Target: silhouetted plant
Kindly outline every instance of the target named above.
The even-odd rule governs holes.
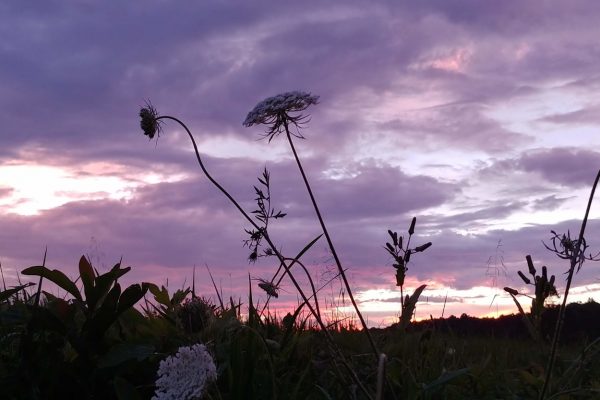
[[[332,346],[333,353],[345,367],[352,379],[364,394],[370,399],[371,396],[358,377],[333,339],[326,326],[304,292],[291,270],[291,266],[298,261],[292,260],[289,265],[286,258],[280,252],[271,239],[266,229],[255,222],[226,189],[213,178],[206,168],[200,156],[196,142],[189,128],[180,120],[174,117],[166,115],[160,115],[149,102],[138,112],[141,119],[140,125],[145,135],[150,138],[159,137],[162,131],[162,120],[173,120],[184,128],[192,143],[198,163],[204,174],[214,186],[218,188],[253,227],[246,231],[251,235],[250,245],[252,250],[257,249],[256,257],[251,253],[251,260],[258,257],[258,242],[264,240],[268,245],[270,249],[268,254],[274,254],[290,279],[304,303]],[[317,97],[304,94],[300,94],[289,97],[279,97],[274,100],[261,103],[263,107],[255,108],[256,114],[250,113],[244,124],[248,126],[253,124],[246,124],[250,119],[256,123],[267,123],[273,125],[268,133],[270,139],[285,129],[292,145],[288,124],[292,124],[298,127],[306,118],[299,116],[289,116],[288,112],[305,110],[310,104],[316,104]],[[257,214],[259,221],[264,224],[260,217],[274,218],[277,214],[271,215],[266,194],[258,194],[259,209]],[[375,350],[374,343],[365,324],[363,324],[370,343]],[[272,115],[269,110],[280,110]],[[311,246],[316,240],[306,245]],[[263,178],[264,184],[268,183]],[[263,285],[263,289],[268,286]]]
[[[256,196],[255,200],[257,205],[257,209],[251,212],[262,225],[257,229],[245,229],[250,238],[244,241],[244,245],[251,249],[249,257],[249,261],[254,262],[261,256],[275,256],[271,248],[265,248],[262,254],[259,251],[264,234],[268,229],[269,223],[271,219],[279,219],[283,218],[287,215],[281,211],[276,211],[271,207],[270,172],[265,168],[261,177],[257,178],[262,187],[254,186]]]
[[[535,341],[541,339],[541,323],[542,315],[545,309],[545,303],[549,296],[558,296],[555,285],[554,286],[555,278],[554,274],[548,280],[547,270],[547,266],[542,266],[542,274],[538,275],[533,263],[531,256],[527,254],[526,259],[528,266],[528,271],[532,278],[530,280],[522,271],[518,271],[518,274],[525,284],[533,286],[534,288],[535,298],[509,287],[503,288],[511,296],[523,318],[525,324],[530,334]],[[516,296],[523,295],[532,299],[532,303],[529,316],[526,314]]]
[[[394,261],[393,266],[396,270],[395,279],[396,277],[396,286],[400,287],[401,297],[401,308],[400,325],[402,329],[406,328],[410,322],[414,313],[420,295],[427,285],[422,285],[416,289],[413,294],[404,296],[404,286],[406,274],[408,270],[408,265],[412,254],[422,252],[429,248],[432,244],[430,241],[422,245],[410,248],[410,242],[415,229],[416,219],[414,216],[408,230],[408,238],[405,243],[403,236],[399,236],[396,231],[387,230],[392,242],[386,242],[385,248],[388,253],[393,257]]]
[[[186,333],[196,333],[201,331],[208,327],[215,317],[216,307],[210,300],[200,296],[201,297],[186,298],[186,300],[176,309],[177,321],[178,326],[181,326]]]
[[[600,178],[600,170],[599,170],[593,183],[587,206],[581,226],[578,238],[576,241],[571,240],[570,235],[562,235],[559,240],[559,236],[554,231],[552,240],[553,248],[543,244],[556,254],[559,258],[569,260],[570,264],[567,274],[567,280],[562,303],[559,311],[550,354],[548,361],[544,383],[539,395],[540,400],[544,399],[551,380],[559,341],[564,322],[567,300],[573,277],[576,267],[578,272],[586,258],[584,251],[588,248],[584,237],[588,219],[595,192]],[[596,259],[590,255],[587,259]],[[560,243],[556,247],[556,241]]]
[[[257,104],[248,114],[243,123],[244,126],[249,127],[255,125],[268,125],[264,136],[270,141],[281,133],[285,133],[309,195],[316,214],[333,256],[340,276],[363,329],[367,336],[375,357],[380,355],[363,316],[354,298],[353,292],[340,261],[334,245],[326,226],[312,190],[292,140],[292,136],[301,139],[305,138],[300,134],[300,127],[307,122],[309,117],[301,112],[318,103],[319,97],[305,92],[293,91],[280,94],[266,99]],[[295,127],[296,131],[292,133],[291,126]]]

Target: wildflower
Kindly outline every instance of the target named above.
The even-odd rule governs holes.
[[[213,360],[203,344],[197,344],[189,347],[180,347],[175,356],[170,356],[160,362],[156,384],[156,391],[151,400],[183,400],[200,398],[206,385],[217,378],[216,368]]]
[[[158,116],[157,110],[148,102],[145,107],[141,109],[139,115],[141,119],[140,125],[145,135],[152,139],[156,135],[160,136],[161,128],[160,122],[157,120]]]
[[[267,129],[265,137],[269,137],[269,141],[284,130],[288,124],[292,124],[297,127],[305,121],[307,117],[303,115],[290,115],[291,112],[300,112],[305,110],[311,105],[318,103],[318,96],[314,96],[309,93],[298,91],[293,91],[280,94],[266,99],[257,104],[252,111],[249,112],[243,123],[244,126],[249,127],[253,125],[263,124],[271,126]],[[300,137],[302,135],[297,134],[293,136]]]
[[[261,281],[258,285],[259,287],[265,291],[268,295],[276,298],[278,297],[278,293],[279,287],[278,287],[274,284],[271,282],[262,279],[258,279]]]

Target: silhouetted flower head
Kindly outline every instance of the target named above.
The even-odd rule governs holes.
[[[278,298],[278,293],[279,287],[278,287],[274,284],[271,282],[261,279],[259,279],[260,283],[259,282],[258,286],[265,291],[268,295],[273,297]]]
[[[145,135],[152,139],[156,135],[160,136],[161,128],[160,121],[157,120],[158,116],[157,110],[153,107],[151,103],[147,103],[145,107],[141,109],[139,115],[141,119],[140,125]]]
[[[207,384],[217,378],[217,371],[212,357],[208,352],[203,344],[196,344],[189,347],[180,347],[175,356],[170,356],[160,362],[156,383],[156,390],[152,400],[170,400],[197,399],[201,397]]]
[[[284,130],[286,125],[294,125],[297,127],[306,121],[307,116],[301,114],[295,115],[290,115],[290,113],[296,113],[304,111],[311,105],[318,103],[319,96],[315,96],[305,92],[297,91],[293,91],[280,94],[266,99],[257,104],[248,114],[243,123],[244,126],[249,127],[253,125],[263,124],[269,126],[264,137],[269,137],[269,141]],[[296,137],[302,137],[301,135],[295,134]]]

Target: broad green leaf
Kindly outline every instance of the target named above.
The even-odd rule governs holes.
[[[87,305],[93,310],[98,307],[98,303],[101,303],[106,295],[107,295],[113,286],[117,282],[119,278],[125,274],[131,269],[130,267],[124,268],[120,268],[120,264],[116,264],[110,271],[95,278],[95,283],[94,298],[92,303]]]
[[[134,284],[126,288],[120,296],[117,311],[117,315],[132,307],[144,296],[147,290],[147,285]]]
[[[163,286],[162,285],[160,290],[156,285],[152,284],[149,287],[150,292],[154,295],[155,300],[160,304],[164,305],[167,308],[171,306],[171,302],[168,293],[167,289]]]
[[[61,288],[69,293],[78,300],[82,302],[82,298],[81,294],[76,286],[65,274],[58,270],[50,270],[43,266],[32,266],[22,271],[22,274],[27,275],[40,276],[54,283]]]
[[[81,256],[79,263],[79,271],[80,275],[84,288],[84,292],[86,296],[86,302],[88,303],[88,307],[93,308],[97,300],[94,298],[94,288],[95,274],[93,269],[91,265],[88,261],[85,256]]]

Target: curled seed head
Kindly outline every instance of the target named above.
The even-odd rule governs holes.
[[[145,135],[152,139],[155,135],[160,136],[161,128],[160,122],[157,120],[158,116],[158,112],[152,105],[150,102],[146,102],[146,107],[144,107],[140,110],[139,115],[141,119],[140,122],[140,126],[143,131]]]

